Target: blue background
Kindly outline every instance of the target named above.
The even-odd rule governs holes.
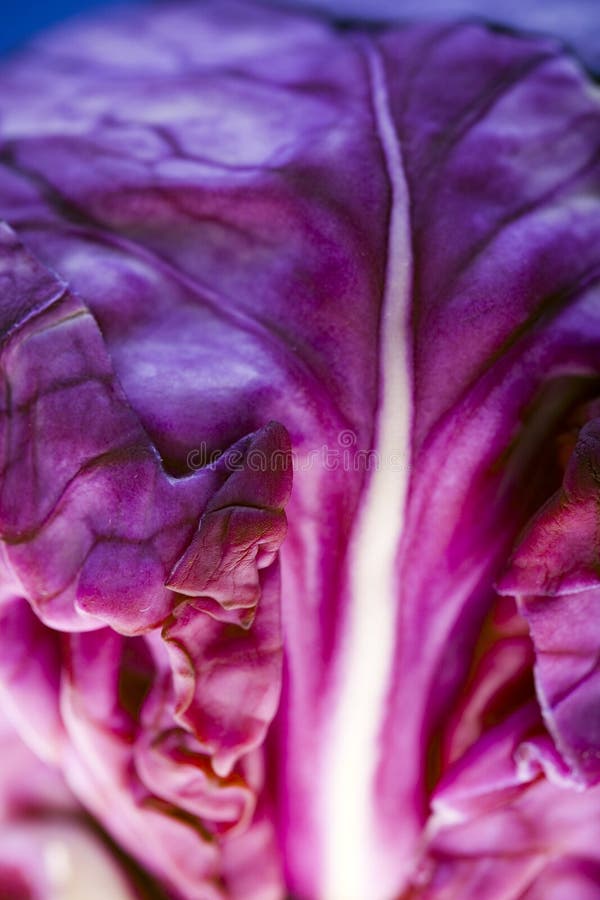
[[[0,53],[9,50],[25,41],[30,35],[79,12],[117,4],[120,0],[0,0]]]

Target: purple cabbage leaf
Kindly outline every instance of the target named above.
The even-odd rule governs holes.
[[[600,107],[597,88],[558,42],[457,21],[341,29],[322,18],[228,1],[138,8],[62,26],[4,64],[0,78],[0,398],[1,694],[10,720],[39,757],[62,772],[70,790],[115,840],[177,900],[305,900],[600,897],[600,678],[597,616],[600,326]]]

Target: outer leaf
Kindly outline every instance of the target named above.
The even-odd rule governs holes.
[[[53,900],[58,896],[85,896],[93,900],[109,896],[117,900],[132,900],[146,895],[137,891],[122,869],[121,861],[111,858],[110,852],[86,819],[58,772],[38,759],[20,739],[3,713],[0,717],[0,751],[2,755],[2,769],[0,775],[0,895],[8,900],[18,900],[26,897],[32,900]]]
[[[192,789],[191,815],[204,819],[248,824],[262,780],[260,773],[249,781],[237,774],[229,784],[215,776],[210,765],[227,775],[241,756],[260,745],[277,707],[281,676],[279,582],[274,568],[285,525],[283,510],[291,485],[288,437],[275,422],[255,436],[250,436],[215,465],[180,481],[169,477],[117,384],[99,330],[87,309],[4,228],[1,251],[7,281],[4,353],[5,398],[3,443],[6,461],[2,497],[6,574],[2,632],[12,651],[3,661],[3,682],[23,733],[42,755],[62,764],[73,788],[132,852],[148,862],[149,868],[191,896],[221,895],[206,881],[223,875],[220,850],[209,837],[204,857],[199,851],[198,833],[176,817],[191,808],[179,783],[184,774],[177,748],[197,756],[198,782]],[[139,772],[131,772],[139,723],[119,702],[120,690],[135,697],[136,686],[123,681],[125,642],[114,632],[101,628],[105,622],[124,633],[146,632],[163,623],[167,640],[185,651],[190,630],[194,638],[191,653],[210,646],[210,660],[192,658],[191,678],[203,686],[187,719],[182,713],[191,702],[170,696],[171,706],[139,733]],[[206,596],[194,589],[207,570],[208,557],[196,551],[209,523],[229,510],[230,556],[211,560],[221,576],[217,581],[224,609],[236,608],[238,585],[244,583],[242,606],[258,617],[233,626],[215,620]],[[74,636],[67,652],[10,591],[24,593],[46,624],[72,631],[99,629],[96,634]],[[187,673],[174,652],[174,673],[166,666],[166,688],[184,694]],[[170,577],[171,589],[164,586],[186,540],[192,541],[184,556],[185,578]],[[258,489],[246,461],[252,452],[267,464]],[[249,838],[262,828],[261,852],[272,855],[270,831],[258,822]],[[194,539],[191,525],[212,491],[216,491]],[[241,677],[246,690],[231,703],[231,683]],[[170,743],[176,753],[153,762],[159,747]],[[24,503],[15,502],[24,484],[31,488]],[[223,554],[228,544],[221,537],[214,550]],[[187,589],[207,602],[187,601]],[[178,716],[184,727],[173,745]],[[25,436],[32,437],[26,451],[20,452]],[[150,675],[142,660],[141,678]]]
[[[596,784],[600,776],[600,722],[597,712],[600,687],[598,668],[599,638],[596,613],[599,594],[598,541],[599,533],[598,501],[600,497],[598,466],[600,462],[599,421],[593,418],[580,431],[565,473],[562,487],[545,505],[532,522],[517,549],[501,583],[501,590],[519,596],[523,612],[529,623],[536,650],[536,682],[546,722],[572,772],[575,780],[583,784]]]

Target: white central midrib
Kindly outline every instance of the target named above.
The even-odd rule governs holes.
[[[410,345],[410,301],[412,274],[409,196],[400,147],[392,119],[383,64],[377,50],[369,44],[367,57],[375,118],[391,188],[391,209],[388,234],[386,278],[380,325],[379,364],[379,403],[375,426],[374,448],[378,454],[378,464],[371,473],[360,505],[350,545],[348,569],[349,601],[331,701],[324,762],[321,825],[323,832],[323,878],[320,896],[327,900],[386,900],[393,886],[387,884],[385,858],[378,837],[373,788],[393,655],[398,599],[398,586],[395,562],[403,524],[409,474],[410,428],[412,413],[412,387]]]

